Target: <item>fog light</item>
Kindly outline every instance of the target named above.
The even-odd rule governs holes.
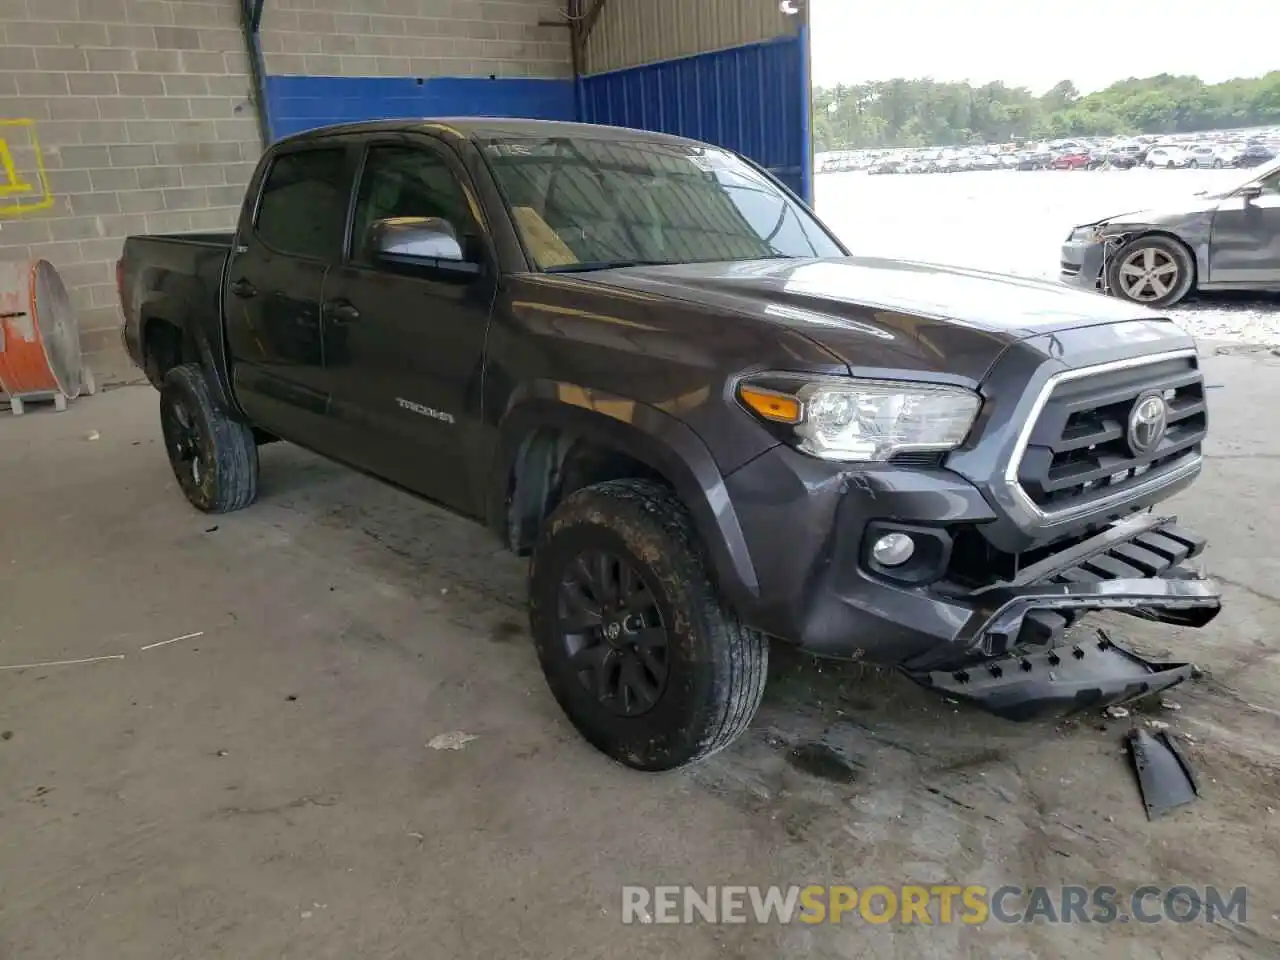
[[[915,542],[909,535],[902,533],[892,533],[882,537],[875,542],[872,548],[872,555],[875,561],[884,567],[895,567],[906,563],[912,556],[915,550]]]

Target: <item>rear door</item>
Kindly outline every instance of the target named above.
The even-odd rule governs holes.
[[[325,142],[279,153],[271,161],[255,204],[246,211],[228,269],[223,297],[234,388],[239,401],[253,422],[292,441],[333,453],[323,443],[328,397],[325,381],[320,305],[324,273],[339,260],[354,174],[352,152],[345,143]]]
[[[1210,282],[1236,284],[1246,287],[1266,287],[1280,284],[1280,170],[1276,170],[1259,182],[1263,191],[1259,197],[1249,200],[1236,196],[1224,200],[1214,215],[1210,253]]]
[[[472,475],[480,463],[471,446],[481,437],[480,407],[486,336],[495,291],[497,266],[478,216],[480,208],[468,176],[450,147],[424,134],[371,139],[361,169],[354,207],[348,257],[329,273],[324,285],[326,382],[331,398],[332,429],[352,438],[353,463],[464,514],[479,516],[482,477]],[[380,259],[366,242],[371,224],[382,219],[440,217],[452,226],[475,269],[470,272],[435,266],[428,260]]]

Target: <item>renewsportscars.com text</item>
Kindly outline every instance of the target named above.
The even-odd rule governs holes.
[[[1246,887],[1230,888],[1146,885],[1123,891],[1113,886],[1057,886],[903,885],[899,886],[797,885],[785,887],[733,886],[626,886],[622,892],[622,923],[696,924],[787,923],[817,924],[851,922],[917,924],[1078,924],[1214,922],[1223,919],[1246,922]]]

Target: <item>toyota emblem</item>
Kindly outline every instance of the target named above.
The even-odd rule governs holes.
[[[1127,436],[1128,445],[1135,456],[1144,456],[1153,452],[1159,445],[1165,435],[1168,422],[1168,407],[1162,395],[1155,394],[1142,397],[1134,405],[1129,417]]]

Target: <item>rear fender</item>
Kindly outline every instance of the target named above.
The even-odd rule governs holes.
[[[758,582],[738,519],[729,499],[722,475],[706,445],[688,426],[651,405],[570,384],[542,381],[516,391],[501,422],[499,443],[489,484],[486,513],[490,527],[507,543],[511,538],[510,504],[520,494],[517,481],[525,467],[536,470],[539,465],[527,463],[531,439],[543,431],[553,431],[566,442],[579,439],[626,454],[662,476],[689,510],[722,594],[743,614],[754,607],[758,597]]]

